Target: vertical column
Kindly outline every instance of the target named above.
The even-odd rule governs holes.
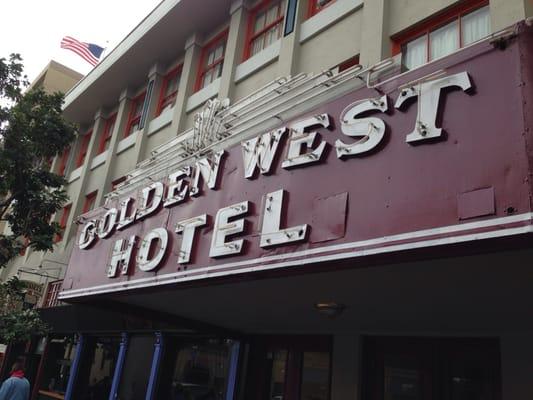
[[[360,400],[360,361],[362,353],[361,348],[361,339],[359,335],[335,335],[333,343],[331,396],[331,400]]]
[[[521,334],[509,334],[501,337],[500,345],[501,359],[502,397],[504,400],[520,400],[530,398],[533,393],[533,335],[529,333]]]
[[[149,123],[154,117],[156,112],[163,79],[162,78],[163,71],[160,64],[154,64],[149,72],[145,104],[145,109],[143,115],[143,121],[144,123],[138,135],[137,136],[135,146],[133,152],[133,157],[136,164],[144,159],[144,156],[149,129]]]
[[[155,332],[156,340],[154,346],[154,351],[151,368],[145,400],[152,400],[155,395],[157,382],[161,361],[163,355],[164,345],[164,338],[161,332]]]
[[[97,143],[104,125],[103,111],[100,108],[97,112],[94,118],[92,133],[85,158],[82,167],[82,171],[80,177],[79,190],[74,195],[72,199],[72,206],[65,230],[64,235],[64,239],[61,244],[65,247],[71,234],[75,233],[76,229],[76,225],[72,223],[81,214],[83,206],[85,200],[87,181],[91,170],[90,169],[93,156],[96,152],[95,148],[99,145]]]
[[[198,36],[195,34],[186,41],[185,48],[185,54],[180,82],[175,104],[171,127],[171,130],[177,134],[181,134],[186,117],[186,103],[189,96],[193,92],[201,50]]]
[[[234,81],[235,69],[240,62],[243,53],[244,39],[246,35],[247,23],[247,8],[243,0],[236,0],[231,4],[230,11],[231,18],[227,41],[220,87],[219,92],[219,98],[223,99],[232,97],[233,91],[235,85]]]
[[[365,66],[369,66],[391,56],[391,43],[389,35],[389,21],[388,0],[365,0],[363,9],[361,46],[360,63]]]
[[[96,206],[102,205],[104,196],[106,194],[110,191],[112,182],[115,177],[113,176],[113,172],[116,161],[116,152],[118,143],[122,138],[122,134],[127,123],[129,108],[131,99],[133,96],[131,89],[127,88],[121,94],[119,100],[119,105],[115,124],[107,154],[104,168],[105,168],[104,176],[105,177],[98,191],[96,199]]]
[[[240,347],[240,342],[236,341],[232,343],[230,351],[230,356],[228,374],[228,381],[225,400],[233,400],[235,399],[237,379],[237,375],[239,363]]]
[[[533,7],[531,4],[531,0],[490,0],[491,26],[492,33],[504,29],[526,17],[526,10],[533,11]]]
[[[307,3],[301,0],[300,1],[292,0],[286,2],[285,19],[281,43],[280,54],[278,60],[279,76],[293,76],[296,71],[299,54],[300,45],[299,40],[299,27],[302,21],[304,20]],[[292,31],[286,28],[291,28],[288,24],[292,25]]]
[[[67,400],[75,400],[73,396],[75,384],[77,379],[77,375],[82,358],[83,354],[84,340],[84,336],[80,333],[78,336],[75,356],[71,366],[69,379],[68,381],[64,399]]]
[[[128,344],[128,337],[127,333],[122,333],[122,336],[119,349],[119,353],[118,355],[112,382],[111,389],[109,396],[109,400],[116,400],[118,397],[118,392],[126,355]]]

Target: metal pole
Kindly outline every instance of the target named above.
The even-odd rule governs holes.
[[[160,331],[155,333],[156,339],[154,346],[154,351],[149,380],[145,400],[151,400],[154,398],[156,389],[160,366],[164,348],[164,340],[163,335]]]
[[[113,378],[111,389],[109,396],[109,400],[115,400],[118,396],[118,391],[124,365],[127,350],[128,342],[128,333],[122,333],[122,338],[120,343],[119,352]]]
[[[74,359],[71,366],[69,378],[64,398],[66,400],[73,400],[73,394],[79,368],[83,354],[84,342],[85,342],[83,334],[79,334],[78,337],[76,351]]]

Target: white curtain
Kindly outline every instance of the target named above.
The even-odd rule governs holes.
[[[402,58],[404,67],[408,70],[415,68],[424,64],[427,62],[427,35],[425,35],[408,43],[404,46]]]
[[[459,36],[458,21],[454,21],[430,33],[430,54],[431,52],[430,60],[434,60],[452,53],[459,48]]]
[[[486,6],[461,18],[462,28],[462,44],[465,46],[483,38],[490,34],[490,17],[489,6]]]

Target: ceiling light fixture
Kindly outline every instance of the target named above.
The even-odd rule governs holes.
[[[314,304],[314,306],[317,311],[321,314],[328,316],[330,318],[334,318],[341,314],[344,310],[347,307],[343,304],[334,302],[319,302]]]

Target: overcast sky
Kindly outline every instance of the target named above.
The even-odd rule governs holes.
[[[81,41],[94,43],[107,48],[106,53],[114,47],[147,15],[158,5],[160,0],[17,0],[2,0],[2,18],[0,24],[0,57],[7,58],[10,53],[20,53],[24,60],[25,72],[30,82],[38,75],[51,59],[59,62],[83,74],[87,74],[93,67],[73,52],[60,48],[60,42],[63,36],[72,36]]]

